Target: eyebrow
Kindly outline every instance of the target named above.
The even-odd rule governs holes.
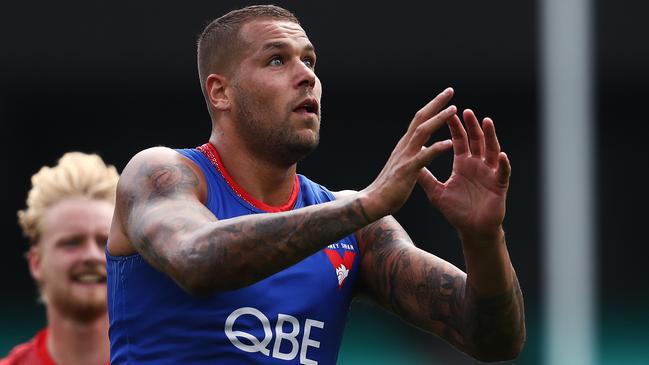
[[[272,49],[278,49],[280,50],[285,49],[289,47],[288,43],[284,42],[272,42],[265,44],[262,48],[262,52]],[[305,51],[310,51],[315,53],[315,47],[310,43],[308,43],[305,47]]]

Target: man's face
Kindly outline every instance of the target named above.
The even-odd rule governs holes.
[[[315,51],[304,30],[297,24],[291,22],[274,20],[258,20],[246,24],[241,28],[240,35],[244,49],[239,66],[232,76],[232,109],[235,125],[250,151],[257,153],[263,158],[269,158],[280,164],[292,165],[317,147],[319,141],[321,85],[314,72],[316,58]]]
[[[106,313],[107,304],[106,283],[106,262],[104,250],[108,235],[114,206],[109,202],[78,197],[61,200],[47,211],[42,222],[40,239],[36,246],[29,252],[29,261],[31,274],[39,283],[42,295],[47,305],[52,306],[65,317],[83,321],[88,321]]]

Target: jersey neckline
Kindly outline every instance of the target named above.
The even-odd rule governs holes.
[[[297,174],[295,175],[294,184],[291,195],[286,203],[280,206],[271,206],[256,199],[249,194],[240,186],[235,182],[226,169],[215,147],[209,142],[195,148],[204,155],[205,155],[237,196],[250,205],[260,210],[267,212],[280,212],[292,210],[296,202],[299,192],[299,180]]]

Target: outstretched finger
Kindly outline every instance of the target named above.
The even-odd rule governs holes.
[[[460,156],[468,153],[469,151],[468,139],[467,134],[458,116],[454,114],[447,122],[449,128],[453,143],[453,148],[455,156]]]
[[[472,155],[477,156],[483,156],[484,150],[485,148],[484,143],[484,134],[481,128],[477,118],[471,109],[466,109],[463,113],[463,118],[466,125],[467,132],[469,139],[469,147]]]
[[[426,144],[433,132],[434,132],[447,122],[446,121],[450,118],[456,115],[457,109],[453,104],[423,123],[416,128],[413,133],[410,141],[412,148],[419,149]]]
[[[511,175],[511,165],[507,156],[504,152],[500,152],[498,156],[498,160],[497,177],[499,183],[503,185],[508,185],[509,179]]]
[[[407,133],[413,133],[416,128],[423,123],[428,120],[440,111],[451,99],[454,93],[453,88],[447,88],[439,94],[432,100],[418,111],[417,112],[410,125]]]
[[[485,161],[487,165],[493,168],[497,166],[499,153],[500,153],[500,147],[495,130],[494,122],[489,118],[485,118],[483,121],[483,130],[485,138]]]
[[[431,163],[436,157],[449,150],[452,146],[452,141],[447,139],[442,141],[437,142],[428,147],[423,147],[419,153],[416,157],[416,165],[418,168],[422,168]]]

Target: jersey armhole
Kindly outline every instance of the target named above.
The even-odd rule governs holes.
[[[191,163],[197,167],[201,172],[203,176],[198,179],[202,179],[205,185],[206,192],[205,193],[205,202],[201,201],[202,204],[207,207],[212,206],[212,201],[213,197],[211,193],[211,181],[208,177],[208,173],[204,164],[196,160],[198,158],[200,159],[205,158],[200,152],[195,149],[175,149],[183,158]]]

